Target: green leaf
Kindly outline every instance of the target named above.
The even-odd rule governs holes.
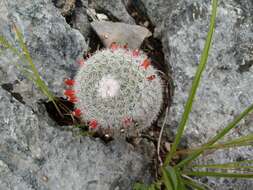
[[[185,184],[184,184],[183,180],[179,179],[177,180],[180,180],[178,184],[178,189],[176,190],[186,190]]]
[[[33,81],[37,87],[54,105],[60,115],[62,115],[60,109],[59,109],[54,96],[49,89],[45,82],[42,80],[40,75],[34,63],[27,47],[24,41],[24,39],[23,35],[18,28],[14,25],[14,29],[16,33],[18,41],[19,44],[22,50],[22,53],[23,54],[19,53],[18,49],[17,49],[10,44],[8,42],[4,37],[0,38],[0,43],[2,43],[4,44],[13,51],[13,53],[19,56],[20,57],[25,57],[29,67],[32,72],[33,76]]]
[[[249,143],[248,144],[253,142],[253,134],[248,134],[250,135],[243,136],[236,139],[233,139],[229,141],[227,141],[223,143],[222,144],[222,145],[227,146],[235,146],[239,145],[240,146],[241,144],[245,144]]]
[[[208,149],[215,143],[219,140],[221,139],[231,130],[236,127],[239,122],[247,115],[251,112],[253,111],[253,104],[246,109],[238,116],[226,127],[220,132],[205,144],[199,149],[190,154],[189,156],[176,165],[176,168],[178,168],[182,167],[195,159],[200,155],[206,150]]]
[[[148,188],[145,184],[138,183],[135,183],[133,189],[134,190],[149,190],[149,186]]]
[[[203,151],[211,150],[214,149],[214,151],[221,149],[231,148],[243,146],[252,146],[253,142],[253,134],[251,134],[249,135],[243,136],[236,139],[233,139],[222,143],[211,145],[205,148]],[[182,154],[189,155],[195,151],[198,151],[203,149],[203,147],[201,147],[197,148],[189,149],[177,151],[178,154]]]
[[[253,178],[253,173],[243,174],[238,173],[234,173],[218,172],[207,172],[195,171],[193,172],[188,172],[184,173],[185,175],[192,176],[204,177],[208,176],[215,177],[220,177],[237,178]]]
[[[162,167],[161,169],[162,173],[162,179],[166,188],[166,190],[175,190],[171,181],[170,176],[166,169]]]
[[[148,190],[156,190],[156,187],[153,183],[149,188]]]
[[[238,116],[230,123],[220,132],[210,140],[207,144],[208,146],[212,145],[218,141],[219,140],[223,138],[227,133],[231,131],[231,129],[235,128],[240,121],[251,112],[253,111],[253,104],[251,105],[247,108]],[[253,135],[250,135],[245,138],[252,138]],[[241,137],[244,138],[246,137]]]
[[[1,45],[5,48],[10,48],[11,46],[8,41],[9,40],[5,40],[7,39],[2,36],[0,36],[0,45]]]
[[[191,180],[185,180],[187,179],[183,180],[183,181],[187,186],[197,190],[206,190],[206,188],[200,184],[196,182]]]
[[[164,164],[164,166],[167,166],[176,152],[177,147],[180,142],[182,136],[191,111],[197,89],[200,83],[200,81],[201,77],[206,65],[212,40],[212,38],[214,31],[216,18],[217,8],[217,4],[218,0],[213,0],[212,3],[212,15],[211,17],[209,30],[206,41],[204,49],[202,53],[200,63],[197,69],[192,85],[186,104],[184,110],[177,132],[175,139],[172,145],[171,151],[169,153],[166,157]]]
[[[19,57],[23,57],[23,56],[19,51],[18,49],[11,45],[8,41],[4,36],[0,36],[0,46],[1,44],[4,48],[9,49],[15,54],[19,56]]]
[[[249,166],[243,165],[241,164],[246,164],[253,163],[253,160],[246,160],[244,161],[240,161],[227,163],[221,164],[214,164],[198,165],[191,165],[191,168],[205,168],[222,169],[238,169],[236,168],[241,169],[253,169],[253,166]]]
[[[177,190],[178,188],[178,177],[176,173],[176,172],[173,167],[169,166],[167,166],[167,170],[171,181],[173,186],[173,189]]]
[[[15,25],[13,27],[17,36],[17,39],[20,46],[22,50],[22,52],[19,52],[19,50],[9,43],[7,39],[3,36],[0,36],[0,46],[1,44],[4,48],[9,49],[11,50],[13,54],[17,55],[19,58],[24,60],[24,63],[28,63],[29,69],[32,72],[27,72],[27,69],[24,69],[20,66],[16,64],[16,65],[21,72],[26,73],[25,76],[34,83],[37,87],[54,105],[60,115],[62,115],[60,109],[59,109],[54,96],[49,89],[45,82],[42,80],[40,75],[33,61],[26,45],[24,41],[24,39],[23,35]]]
[[[133,186],[133,190],[157,190],[156,185],[156,184],[147,185],[140,183],[135,183],[134,188]]]
[[[183,183],[182,180],[181,176],[180,171],[176,170],[172,167],[170,166],[165,167],[167,168],[162,168],[162,178],[165,185],[167,189],[168,190],[172,189],[175,190],[184,190],[185,188]]]
[[[175,170],[176,172],[178,184],[178,190],[186,190],[186,188],[183,180],[181,176],[181,173],[177,170]]]
[[[154,184],[155,188],[155,190],[160,190],[161,188],[162,182],[160,180],[159,182],[155,182]]]

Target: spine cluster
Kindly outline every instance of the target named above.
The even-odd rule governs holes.
[[[150,61],[144,53],[138,50],[130,50],[125,47],[120,47],[115,44],[112,44],[111,48],[98,51],[86,60],[82,62],[80,67],[74,79],[75,80],[69,79],[65,81],[66,85],[71,86],[64,93],[70,101],[75,103],[76,108],[73,113],[74,116],[81,117],[84,121],[88,121],[90,128],[103,128],[120,129],[128,127],[134,127],[138,130],[142,129],[151,125],[154,120],[156,120],[161,108],[163,98],[162,93],[163,89],[161,80],[156,69],[152,66]]]

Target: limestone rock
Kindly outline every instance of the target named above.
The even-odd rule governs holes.
[[[219,130],[223,128],[248,106],[253,103],[253,70],[252,66],[253,58],[253,35],[252,31],[253,25],[252,21],[253,5],[251,0],[241,1],[230,0],[228,1],[219,1],[216,29],[215,28],[214,38],[206,70],[205,70],[200,87],[197,92],[197,96],[190,117],[186,130],[186,138],[188,139],[189,147],[193,147],[205,142],[216,134]],[[192,2],[186,1],[182,1],[173,12],[165,21],[163,41],[165,51],[167,56],[167,60],[172,66],[175,88],[169,123],[171,128],[175,130],[183,112],[183,107],[186,101],[196,69],[200,59],[200,55],[203,49],[208,29],[211,10],[210,1],[199,0]],[[253,154],[253,147],[244,147],[246,148],[224,150],[202,158],[199,162],[204,163],[224,163],[244,159],[251,159]],[[221,190],[238,189],[249,190],[253,188],[253,184],[251,180],[246,181],[232,180],[217,179],[208,178],[211,185],[214,189]],[[236,131],[231,132],[228,138],[236,138],[242,135],[253,133],[252,123],[252,113],[248,118],[241,123]]]
[[[150,176],[149,171],[149,161],[146,162],[143,156],[135,152],[132,146],[121,140],[116,140],[107,145],[103,144],[100,140],[87,137],[73,136],[72,132],[63,130],[56,126],[47,116],[43,107],[40,107],[40,114],[33,113],[32,109],[12,99],[7,92],[0,88],[0,185],[0,189],[8,190],[12,189],[31,190],[43,190],[47,189],[64,190],[74,189],[77,190],[94,190],[127,189],[131,190],[134,182],[137,180],[148,180]]]
[[[141,45],[144,39],[150,36],[151,36],[151,32],[147,28],[136,25],[131,25],[122,23],[118,23],[105,21],[99,21],[97,22],[92,22],[91,25],[92,27],[96,32],[105,46],[108,47],[114,42],[124,45],[127,44],[129,48],[134,49],[140,48]]]
[[[73,189],[77,190],[90,189],[94,190],[131,189],[136,180],[150,180],[149,166],[149,159],[134,151],[133,147],[123,140],[112,141],[108,146],[98,139],[76,136],[69,131],[69,127],[58,127],[48,116],[40,100],[45,98],[23,75],[15,66],[15,62],[22,64],[12,53],[1,46],[0,67],[0,189],[7,190],[15,189],[22,190],[48,190],[52,189],[67,190]],[[74,65],[77,59],[81,57],[87,46],[80,32],[71,28],[50,0],[40,0],[32,1],[28,0],[6,1],[0,1],[0,34],[6,37],[14,46],[18,47],[17,40],[12,30],[12,25],[14,21],[24,35],[25,41],[33,59],[43,78],[48,84],[51,90],[61,96],[64,88],[63,83],[64,78],[73,75],[76,69]]]
[[[112,18],[117,19],[115,20],[119,21],[130,24],[134,24],[135,22],[133,18],[129,15],[124,4],[122,0],[90,0],[88,6],[95,9],[100,12],[105,13]],[[83,4],[87,2],[87,0],[82,0]]]
[[[3,20],[0,25],[5,26],[0,28],[0,34],[6,37],[14,46],[19,47],[15,34],[11,28],[13,23],[17,26],[24,35],[24,39],[32,56],[34,62],[42,77],[48,84],[51,90],[62,97],[63,82],[65,77],[69,77],[75,69],[75,63],[82,55],[87,46],[82,35],[76,30],[72,29],[58,11],[49,0],[39,0],[32,3],[27,0],[20,0],[18,1],[4,1],[1,12],[0,13]],[[14,87],[22,90],[21,96],[22,96],[26,99],[28,104],[34,103],[40,98],[44,98],[23,76],[20,71],[21,70],[16,69],[15,63],[23,64],[22,61],[18,60],[18,57],[11,54],[9,50],[3,50],[0,59],[0,66],[1,70],[5,76],[0,82],[0,84],[6,83],[10,83],[14,85]],[[23,88],[23,86],[27,86],[28,83],[30,87]],[[19,89],[15,92],[19,93]]]

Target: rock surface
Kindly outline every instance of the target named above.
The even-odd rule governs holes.
[[[38,0],[37,2],[31,3],[25,0],[20,0],[18,1],[4,1],[1,7],[1,17],[3,21],[0,25],[2,25],[0,34],[4,36],[17,47],[19,47],[17,40],[15,40],[15,35],[11,27],[14,22],[23,34],[24,32],[24,38],[28,46],[33,59],[43,78],[48,83],[50,88],[56,93],[61,96],[62,94],[63,84],[64,78],[69,77],[75,69],[75,63],[78,58],[82,56],[83,52],[88,48],[83,37],[78,31],[73,29],[67,24],[65,20],[56,9],[49,1]],[[15,61],[22,64],[18,59],[18,57],[11,55],[9,51],[5,51],[1,57],[0,65],[1,69],[4,74],[1,83],[12,83],[14,87],[14,91],[22,91],[23,98],[26,99],[28,104],[36,102],[38,98],[42,98],[38,92],[33,88],[29,82],[22,77],[19,70],[15,69]]]
[[[71,24],[73,24],[73,28],[77,29],[83,36],[87,39],[88,36],[90,31],[90,24],[88,20],[87,11],[85,7],[77,7],[74,11],[73,16],[74,14],[73,18],[74,17]]]
[[[119,21],[130,24],[134,24],[135,22],[133,18],[129,15],[124,4],[122,0],[113,0],[115,1],[109,0],[91,0],[93,1],[89,1],[89,7],[91,7],[95,9],[99,12],[105,13],[107,15],[116,21]],[[87,0],[82,0],[83,3],[87,2]]]
[[[133,147],[126,142],[118,139],[106,145],[101,140],[87,137],[76,136],[66,127],[59,127],[50,119],[46,113],[43,105],[39,103],[41,99],[46,99],[16,68],[12,62],[16,61],[21,64],[17,57],[12,55],[10,51],[0,47],[2,53],[0,59],[0,173],[0,189],[7,190],[13,189],[22,190],[48,190],[52,189],[67,190],[74,189],[109,190],[132,189],[133,183],[138,180],[143,181],[150,179],[149,165],[151,160],[136,152]],[[51,89],[57,94],[62,96],[64,78],[72,75],[76,71],[75,63],[77,59],[81,57],[87,46],[83,37],[79,31],[72,29],[54,6],[50,0],[38,0],[34,1],[24,0],[16,1],[0,1],[0,34],[5,36],[10,41],[18,47],[17,41],[11,27],[11,23],[15,22],[23,33],[34,62]]]
[[[89,190],[131,189],[134,181],[144,179],[140,176],[149,176],[148,169],[148,162],[144,161],[142,156],[135,152],[131,146],[124,141],[116,140],[106,146],[99,140],[94,139],[87,137],[73,136],[72,132],[61,130],[55,127],[54,123],[45,115],[45,110],[40,109],[40,114],[36,114],[28,107],[15,100],[13,101],[10,95],[1,88],[0,91],[0,137],[0,189],[7,190],[14,188],[20,190],[44,190],[48,189],[63,190],[75,189],[76,190],[82,189]]]
[[[59,128],[54,122],[50,120],[39,100],[44,98],[27,79],[23,77],[11,62],[22,63],[7,50],[3,50],[0,60],[0,189],[7,190],[11,189],[26,190],[74,189],[119,190],[131,189],[133,183],[138,180],[143,181],[149,181],[151,177],[149,171],[150,158],[136,152],[129,144],[119,139],[106,145],[97,139],[76,136],[65,127]],[[253,101],[253,67],[253,41],[252,22],[253,4],[251,0],[220,0],[219,6],[216,29],[208,63],[186,130],[186,138],[190,147],[196,146],[205,142],[243,110]],[[63,78],[73,75],[76,69],[75,62],[88,47],[84,41],[88,41],[89,23],[85,10],[89,6],[95,8],[97,12],[104,13],[114,20],[130,24],[135,23],[124,6],[128,0],[121,1],[97,0],[80,0],[72,10],[75,17],[72,24],[78,31],[70,27],[52,2],[60,8],[64,6],[67,0],[38,0],[34,1],[24,0],[11,1],[4,0],[0,2],[0,33],[13,43],[17,45],[10,23],[15,22],[24,34],[26,42],[36,65],[50,88],[58,95],[62,96]],[[202,0],[189,1],[185,0],[176,1],[156,0],[134,0],[135,5],[145,13],[156,27],[160,29],[167,63],[171,65],[175,87],[175,91],[168,126],[175,132],[179,122],[198,63],[208,29],[211,8],[210,1]],[[198,163],[222,163],[247,159],[251,159],[253,154],[253,147],[247,147],[216,152],[216,153],[199,158]],[[209,184],[215,190],[253,190],[253,182],[249,180],[238,180],[206,178],[201,178],[203,182]],[[227,138],[234,138],[246,134],[252,133],[253,116],[249,115]],[[147,145],[142,148],[148,151],[150,147]]]
[[[132,1],[133,5],[139,8],[143,13],[147,14],[147,15],[153,24],[158,27],[161,25],[164,19],[177,5],[177,1],[169,0],[132,0]]]
[[[253,26],[252,20],[253,4],[251,0],[241,1],[230,0],[228,1],[219,1],[216,29],[207,67],[203,75],[202,81],[197,93],[197,95],[186,131],[186,136],[190,147],[196,146],[205,142],[213,136],[248,106],[253,102],[253,69],[252,65],[253,59],[253,34],[252,30]],[[175,88],[169,123],[170,127],[175,129],[177,126],[183,111],[183,107],[187,99],[188,93],[197,67],[200,59],[200,55],[205,43],[205,38],[207,34],[211,9],[210,1],[198,0],[193,2],[183,1],[178,6],[167,18],[165,22],[163,41],[164,47],[167,54],[167,60],[172,66]],[[251,159],[253,154],[253,147],[246,147],[248,148],[232,149],[224,151],[220,151],[202,158],[199,162],[206,163],[223,163],[245,159]],[[214,179],[208,178],[209,183],[214,189],[221,190],[239,189],[248,190],[253,189],[253,184],[251,180],[245,181],[221,179],[215,181]],[[241,123],[236,130],[230,133],[229,138],[235,138],[245,134],[249,134],[253,132],[252,123],[253,114]]]
[[[95,21],[97,22],[92,22],[91,25],[94,30],[97,34],[105,46],[106,47],[110,47],[110,46],[114,41],[118,44],[124,45],[127,44],[130,49],[139,49],[145,38],[147,38],[151,36],[152,35],[150,31],[144,27],[139,26],[135,25],[131,25],[123,23],[116,22],[100,21]]]

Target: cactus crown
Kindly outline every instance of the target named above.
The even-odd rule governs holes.
[[[122,129],[120,128],[133,125],[139,129],[150,126],[155,119],[156,119],[161,107],[163,97],[162,96],[163,89],[161,80],[157,73],[157,70],[151,66],[149,61],[146,55],[138,50],[131,51],[125,48],[120,48],[114,45],[114,48],[98,51],[92,56],[86,60],[77,73],[74,81],[70,80],[66,81],[71,85],[74,85],[73,90],[69,91],[68,96],[71,99],[75,102],[77,108],[74,113],[90,123],[90,127],[95,128],[99,126],[103,128],[109,127],[113,129]]]

